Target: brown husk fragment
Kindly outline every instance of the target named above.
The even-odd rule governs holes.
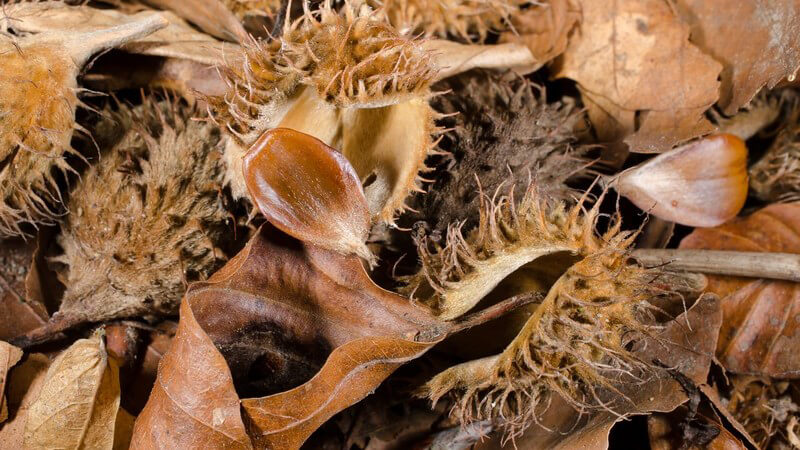
[[[717,348],[717,355],[724,367],[731,372],[781,378],[797,378],[800,374],[800,360],[796,357],[800,348],[800,323],[795,319],[800,313],[800,285],[791,282],[709,275],[708,291],[718,294],[723,300],[724,319]],[[697,229],[681,241],[680,248],[772,252],[800,253],[800,203],[773,204],[746,217],[738,218],[718,227],[706,229]]]
[[[233,227],[222,198],[221,187],[223,172],[219,149],[220,132],[213,124],[189,119],[197,112],[176,102],[145,99],[144,104],[133,108],[122,106],[95,127],[94,132],[102,148],[109,149],[81,177],[81,181],[71,194],[69,206],[71,213],[64,222],[58,242],[65,252],[53,260],[64,264],[61,277],[66,289],[60,309],[48,326],[58,328],[82,323],[132,316],[174,314],[188,282],[207,278],[225,260],[225,255],[218,247]]]
[[[757,197],[768,202],[787,202],[800,201],[800,125],[797,124],[799,114],[793,114],[788,118],[789,124],[778,135],[766,153],[750,169],[750,186]]]
[[[475,200],[479,189],[491,194],[502,186],[515,185],[514,193],[517,198],[522,198],[529,179],[533,178],[542,194],[562,200],[571,200],[576,193],[564,184],[569,179],[585,174],[589,162],[585,157],[588,147],[572,145],[577,141],[576,130],[585,124],[585,117],[570,98],[550,103],[546,102],[544,89],[509,73],[497,74],[481,71],[471,71],[436,84],[434,88],[440,91],[452,90],[434,98],[433,105],[440,114],[456,116],[441,121],[443,125],[454,130],[445,136],[450,142],[452,159],[445,159],[446,172],[438,176],[425,195],[417,197],[414,207],[432,231],[445,232],[450,223],[465,222],[465,230],[472,228],[478,220],[480,202]]]
[[[519,14],[521,6],[528,2],[524,0],[453,0],[437,1],[415,0],[367,0],[366,3],[378,9],[395,28],[406,34],[419,34],[444,38],[453,37],[470,42],[483,42],[490,32],[499,32],[507,29],[509,21],[513,15]]]

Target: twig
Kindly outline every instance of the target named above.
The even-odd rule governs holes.
[[[477,326],[502,316],[523,306],[533,303],[542,301],[543,295],[539,292],[530,292],[511,297],[480,311],[463,317],[455,321],[449,322],[450,326],[446,332],[449,335]]]
[[[632,252],[632,257],[646,266],[664,266],[671,269],[712,274],[762,278],[800,282],[800,254],[780,253],[751,252],[682,249],[637,249]]]

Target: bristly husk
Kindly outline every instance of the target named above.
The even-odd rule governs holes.
[[[764,156],[749,169],[750,181],[750,186],[757,197],[767,202],[790,202],[800,200],[800,126],[797,122],[800,118],[800,102],[796,97],[786,96],[789,112],[784,120],[788,125],[780,132]]]
[[[422,268],[415,274],[401,279],[407,284],[400,291],[416,298],[434,308],[444,320],[453,319],[467,312],[509,275],[523,266],[543,256],[561,252],[582,256],[593,254],[605,248],[608,236],[596,236],[594,226],[599,213],[596,207],[583,214],[583,203],[568,209],[563,202],[547,203],[536,186],[532,184],[517,205],[513,191],[515,186],[509,186],[507,195],[491,198],[479,192],[480,211],[478,227],[464,236],[461,222],[454,223],[448,228],[444,245],[440,245],[425,235],[417,243]]]
[[[244,61],[233,61],[223,70],[231,88],[225,97],[209,99],[216,113],[215,118],[232,134],[224,152],[228,168],[227,179],[236,198],[247,196],[241,173],[241,158],[245,151],[263,132],[276,127],[291,128],[314,136],[343,153],[354,167],[365,186],[365,192],[373,217],[390,223],[396,211],[402,208],[409,192],[419,187],[418,174],[424,167],[424,159],[434,148],[433,136],[438,130],[434,123],[436,116],[428,104],[429,85],[435,73],[427,54],[416,41],[403,37],[367,7],[357,7],[348,1],[337,12],[327,0],[317,11],[309,11],[286,28],[279,41],[247,43]]]
[[[456,37],[469,42],[483,42],[490,33],[506,30],[511,16],[520,11],[522,6],[531,2],[524,0],[443,0],[436,1],[420,0],[368,0],[367,3],[381,10],[391,24],[404,33],[441,37],[441,38]]]
[[[75,121],[75,113],[80,102],[77,96],[79,89],[76,78],[89,58],[97,52],[149,34],[167,24],[161,16],[151,16],[106,29],[76,33],[43,33],[19,37],[0,36],[0,138],[0,237],[27,234],[23,224],[51,224],[63,212],[62,197],[55,174],[71,170],[64,158],[74,151],[71,146],[73,131],[82,129]],[[5,27],[14,29],[13,17]]]
[[[543,255],[559,251],[569,252],[581,259],[558,279],[516,337],[502,354],[458,365],[436,376],[425,387],[425,394],[434,401],[449,393],[456,397],[453,413],[464,423],[489,418],[514,435],[535,421],[547,406],[552,393],[558,393],[578,409],[595,408],[613,409],[614,402],[626,400],[613,387],[615,381],[625,378],[628,382],[647,375],[651,366],[637,359],[627,346],[639,338],[650,336],[657,325],[653,313],[657,309],[647,301],[664,292],[651,284],[658,274],[630,262],[629,249],[637,233],[621,231],[619,216],[614,216],[606,232],[599,236],[594,230],[600,209],[597,204],[587,211],[581,203],[568,209],[561,201],[549,205],[532,187],[518,206],[510,195],[492,202],[484,197],[480,225],[465,240],[454,226],[449,230],[447,247],[432,255],[425,244],[420,247],[424,267],[413,280],[418,284],[427,283],[435,293],[429,300],[443,311],[443,318],[453,318],[467,309],[460,299],[470,292],[472,306],[500,281],[519,267]]]
[[[589,175],[591,162],[586,156],[591,147],[576,144],[578,132],[585,123],[585,115],[570,98],[548,103],[543,89],[510,73],[496,73],[481,71],[473,71],[446,80],[433,88],[447,92],[433,99],[433,108],[443,114],[454,115],[442,121],[443,125],[454,130],[446,135],[444,144],[451,148],[452,159],[443,161],[451,165],[434,182],[426,195],[417,197],[413,206],[432,231],[444,232],[451,223],[464,222],[467,230],[476,225],[480,202],[474,201],[479,183],[485,192],[493,192],[503,185],[515,185],[515,196],[521,198],[531,177],[542,194],[556,199],[569,201],[578,195],[565,184],[569,180]]]
[[[143,105],[132,108],[121,106],[118,112],[108,114],[93,130],[106,153],[82,175],[80,182],[70,194],[70,210],[57,241],[65,253],[53,259],[65,265],[60,275],[66,288],[61,307],[53,320],[67,324],[98,321],[131,316],[175,314],[188,282],[205,279],[224,262],[225,256],[217,247],[232,227],[222,196],[223,170],[219,129],[211,123],[192,120],[197,111],[170,101],[157,102],[147,99]]]

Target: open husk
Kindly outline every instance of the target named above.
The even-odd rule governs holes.
[[[569,209],[560,203],[549,204],[531,188],[519,204],[509,197],[483,201],[480,227],[464,239],[454,227],[449,230],[447,246],[433,255],[425,245],[421,247],[423,269],[412,280],[411,288],[426,284],[436,292],[428,301],[439,307],[443,318],[458,317],[513,271],[541,256],[559,251],[568,252],[579,258],[553,285],[514,339],[501,354],[457,365],[436,376],[425,385],[424,393],[435,402],[447,394],[456,397],[452,412],[462,423],[490,419],[514,435],[538,419],[547,407],[551,393],[559,394],[577,409],[613,408],[614,402],[625,400],[615,397],[614,382],[625,377],[644,377],[652,367],[638,360],[630,350],[629,344],[652,333],[658,326],[654,318],[656,309],[647,301],[662,292],[651,284],[658,274],[630,262],[628,252],[636,233],[622,231],[616,216],[602,236],[594,231],[599,212],[597,205],[587,211],[581,203]]]
[[[365,193],[373,218],[391,222],[396,211],[403,208],[408,193],[419,186],[418,174],[424,167],[424,159],[434,147],[433,137],[437,130],[434,121],[436,115],[428,104],[429,84],[436,72],[417,42],[400,35],[371,10],[346,3],[338,12],[326,1],[317,12],[306,11],[302,17],[286,27],[280,40],[265,42],[252,41],[246,45],[244,61],[231,62],[224,72],[230,86],[227,96],[209,99],[216,109],[216,118],[229,131],[230,137],[226,145],[227,180],[237,198],[246,197],[241,164],[245,151],[265,131],[278,127],[289,128],[309,134],[340,151],[352,164],[365,187]]]
[[[64,211],[56,174],[71,170],[65,157],[74,151],[71,145],[73,131],[82,129],[75,122],[75,112],[80,103],[78,96],[80,90],[76,78],[90,57],[98,52],[149,34],[167,25],[166,19],[154,14],[118,26],[91,31],[64,33],[48,32],[18,37],[0,36],[0,116],[3,125],[0,129],[0,236],[25,235],[24,224],[36,225],[51,223]]]

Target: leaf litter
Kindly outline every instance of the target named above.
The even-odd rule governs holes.
[[[0,121],[0,445],[4,448],[400,448],[606,448],[613,446],[675,448],[800,446],[800,398],[796,380],[797,250],[797,33],[798,3],[662,1],[370,0],[177,2],[170,0],[62,2],[3,1]]]

